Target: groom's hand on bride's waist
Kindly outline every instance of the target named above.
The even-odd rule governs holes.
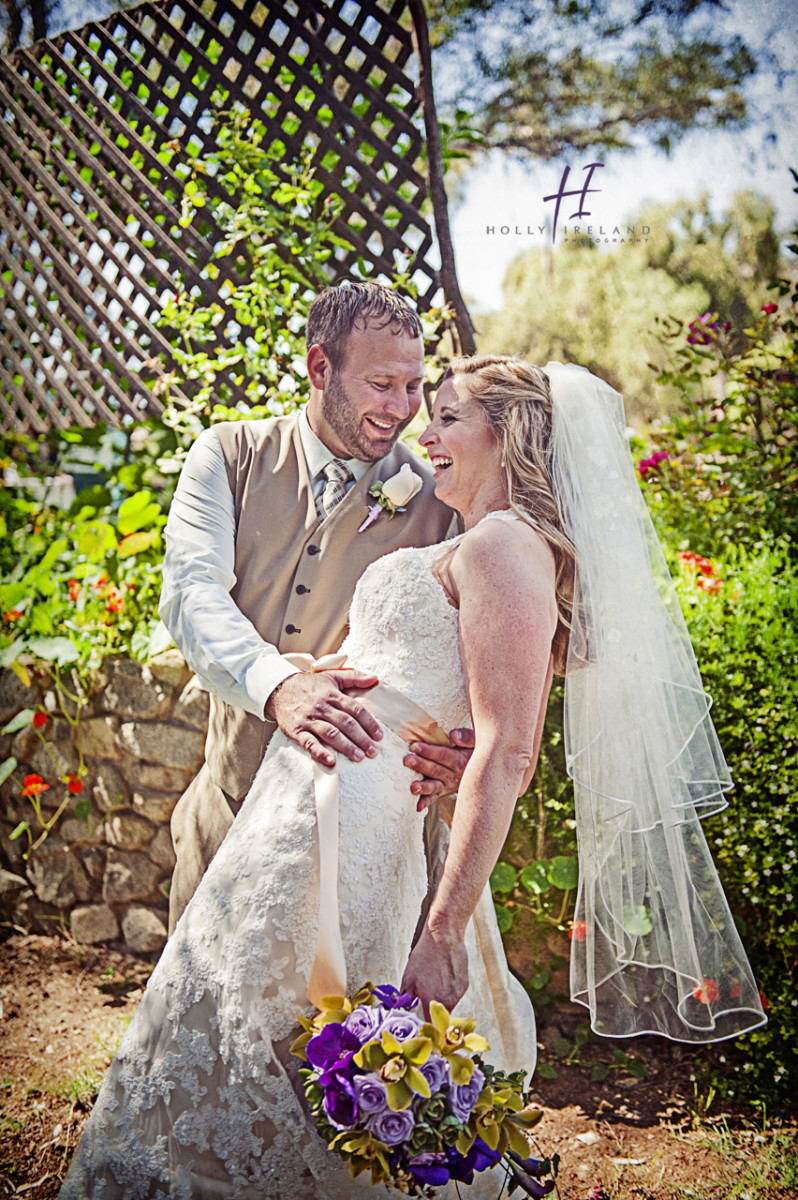
[[[339,751],[355,762],[377,754],[376,742],[384,736],[378,722],[351,692],[372,687],[379,681],[376,676],[348,669],[302,672],[289,676],[273,691],[266,704],[266,713],[275,720],[282,731],[311,754],[313,759],[327,766],[334,766],[335,754],[330,751]]]
[[[474,730],[463,728],[453,730],[448,734],[453,745],[449,747],[415,741],[410,748],[411,752],[403,759],[405,766],[423,775],[422,780],[414,780],[410,786],[411,792],[418,797],[417,812],[427,808],[437,797],[456,793],[474,746]]]

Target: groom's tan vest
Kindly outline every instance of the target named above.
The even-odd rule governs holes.
[[[235,585],[230,595],[266,641],[277,646],[280,652],[301,651],[317,656],[338,650],[346,632],[348,610],[357,580],[371,561],[399,547],[429,545],[445,539],[452,523],[452,512],[434,498],[430,468],[400,442],[384,460],[372,465],[328,518],[319,524],[295,414],[288,417],[218,425],[216,430],[234,499],[236,524]],[[213,780],[227,794],[240,800],[248,791],[275,726],[213,697],[205,757]],[[423,488],[393,520],[385,513],[363,533],[356,532],[367,513],[369,487],[394,475],[406,461],[425,479]]]

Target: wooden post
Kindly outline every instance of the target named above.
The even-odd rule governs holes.
[[[419,88],[424,118],[427,148],[428,182],[433,208],[435,226],[441,257],[441,276],[445,298],[454,308],[456,326],[462,353],[470,355],[476,353],[473,326],[459,287],[449,223],[447,199],[444,185],[441,141],[435,106],[432,76],[432,69],[427,20],[422,0],[408,0],[413,22],[413,40],[419,67]]]

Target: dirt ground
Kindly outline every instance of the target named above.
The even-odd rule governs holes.
[[[556,1079],[536,1075],[535,1098],[546,1111],[536,1135],[542,1153],[561,1155],[558,1185],[560,1200],[586,1200],[592,1191],[601,1200],[675,1200],[692,1196],[705,1200],[798,1200],[798,1188],[777,1170],[741,1192],[738,1187],[750,1163],[761,1162],[774,1136],[789,1147],[786,1158],[798,1155],[798,1129],[789,1116],[775,1122],[771,1114],[766,1132],[756,1130],[751,1109],[734,1108],[716,1098],[705,1112],[706,1091],[696,1090],[695,1079],[721,1051],[694,1051],[648,1036],[623,1045],[627,1055],[646,1069],[628,1062],[612,1066],[612,1045],[593,1038],[575,1047],[585,1017],[575,1006],[558,1006],[540,1014],[541,1062],[556,1071]],[[82,948],[62,938],[15,934],[0,944],[0,1195],[45,1200],[55,1196],[105,1070],[141,996],[153,964],[106,947]],[[601,1062],[609,1068],[604,1079],[591,1082],[591,1076],[604,1073]],[[736,1152],[730,1159],[726,1152],[733,1139]]]

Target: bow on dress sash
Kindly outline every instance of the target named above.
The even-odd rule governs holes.
[[[340,926],[338,899],[339,779],[337,763],[329,768],[313,759],[313,779],[319,843],[320,868],[319,887],[319,925],[315,958],[307,991],[308,1000],[318,1008],[325,996],[346,996],[346,968]],[[359,689],[359,693],[368,698],[368,709],[373,716],[408,744],[418,741],[447,746],[453,745],[446,733],[424,709],[403,693],[387,685],[379,683],[367,690]],[[346,654],[327,654],[315,660],[311,654],[290,653],[282,656],[301,671],[313,673],[326,670],[340,670],[346,666]]]

